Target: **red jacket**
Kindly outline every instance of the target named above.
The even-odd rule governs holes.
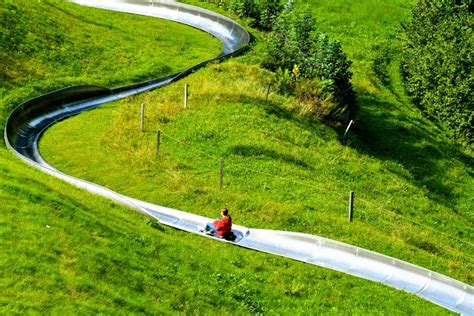
[[[219,236],[223,236],[228,233],[231,232],[232,222],[232,220],[230,216],[224,216],[222,219],[214,221],[213,224],[214,227],[217,231]]]

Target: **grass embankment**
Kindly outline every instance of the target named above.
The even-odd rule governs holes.
[[[466,245],[429,229],[424,226],[442,229],[431,224],[446,219],[442,231],[461,239],[462,233],[470,230],[469,222],[462,216],[449,212],[443,205],[435,205],[411,182],[388,169],[383,162],[341,145],[337,139],[337,133],[323,125],[299,119],[281,105],[293,100],[271,95],[269,104],[265,103],[265,89],[260,84],[261,71],[258,67],[228,62],[201,70],[187,78],[192,93],[190,106],[184,111],[180,98],[182,86],[175,85],[116,104],[105,106],[100,113],[90,112],[54,126],[42,140],[41,147],[46,159],[66,172],[104,185],[122,193],[159,204],[212,217],[220,206],[225,205],[231,209],[237,222],[247,226],[307,232],[341,240],[404,259],[468,282],[472,282],[472,259]],[[350,188],[357,192],[357,222],[349,225],[346,218],[346,197]],[[148,105],[146,134],[139,132],[139,105],[143,102]],[[225,159],[225,185],[223,191],[218,190],[219,161],[221,156]],[[157,129],[162,130],[162,143],[159,161],[154,160]],[[57,140],[70,140],[67,146]],[[428,214],[424,211],[429,207],[434,210]],[[410,221],[422,222],[422,227]]]
[[[244,272],[233,271],[235,265],[266,271],[265,281],[276,277],[262,265],[265,256],[255,264],[239,260],[239,251],[228,252],[220,258],[213,259],[200,250],[223,247],[207,240],[191,241],[186,234],[160,227],[141,215],[74,188],[24,165],[0,145],[0,247],[2,254],[0,262],[1,314],[50,313],[148,313],[180,311],[197,311],[206,312],[220,309],[224,312],[255,310],[261,307],[252,299],[263,285],[262,281],[246,286],[251,281]],[[1,124],[2,129],[7,114],[20,102],[44,92],[74,84],[88,83],[112,86],[149,79],[180,69],[217,54],[221,44],[207,35],[187,27],[149,18],[137,17],[85,8],[58,1],[14,1],[1,2],[1,43],[0,58]],[[305,289],[295,281],[289,285],[284,282],[298,266],[288,269],[286,277],[274,280],[273,297],[285,292],[302,294]],[[231,296],[220,297],[219,290],[230,281]],[[174,34],[171,39],[164,38],[164,34]],[[197,261],[186,261],[193,254]],[[195,275],[196,269],[208,272]],[[5,47],[16,44],[11,51]],[[214,301],[225,307],[215,307]],[[316,275],[307,275],[308,278],[316,279]],[[281,260],[275,264],[288,265]],[[156,54],[164,50],[168,54]]]
[[[321,311],[365,313],[391,311],[411,314],[421,310],[439,314],[441,309],[411,296],[374,283],[353,278],[325,269],[313,267],[286,259],[258,253],[219,243],[158,225],[146,217],[75,189],[38,172],[27,169],[19,162],[0,157],[3,181],[8,181],[8,186],[2,186],[1,197],[2,202],[1,231],[2,246],[0,311],[4,314],[98,314],[150,314],[180,312],[200,314],[219,313],[228,315],[261,312],[285,314]]]
[[[401,88],[393,39],[400,20],[408,14],[406,5],[370,2],[371,6],[352,6],[338,2],[334,5],[328,2],[314,6],[315,11],[326,19],[321,22],[321,29],[344,43],[354,63],[354,84],[358,94],[359,115],[350,147],[340,146],[336,132],[320,124],[298,118],[289,109],[294,100],[271,94],[269,103],[265,103],[264,73],[256,66],[248,66],[258,58],[258,50],[236,60],[204,69],[186,79],[191,88],[190,107],[185,111],[181,105],[182,83],[155,92],[104,107],[102,111],[90,112],[55,126],[42,141],[42,152],[52,164],[69,173],[103,184],[120,192],[149,201],[212,217],[220,206],[226,205],[232,210],[237,222],[248,226],[289,230],[318,234],[385,253],[451,276],[467,283],[473,283],[472,212],[472,190],[473,184],[471,158],[452,146],[442,132],[407,103]],[[346,224],[346,200],[349,189],[356,192],[356,223]],[[155,132],[159,129],[164,133],[160,161],[154,161]],[[146,134],[139,133],[139,105],[143,101],[147,106]],[[225,186],[222,192],[217,189],[220,157],[225,159]],[[377,14],[367,13],[370,7],[392,22],[382,25],[377,24]],[[351,32],[344,26],[352,25]],[[331,11],[344,13],[331,15]]]
[[[313,310],[352,311],[362,313],[387,309],[378,303],[397,292],[367,281],[358,280],[324,269],[308,269],[304,264],[220,244],[171,229],[161,227],[146,217],[74,188],[26,166],[0,146],[1,249],[0,308],[2,314],[47,313],[167,313],[179,311],[190,313],[212,313],[217,311],[230,314],[262,311],[284,313]],[[9,1],[2,3],[2,23],[6,14],[20,14],[22,18],[12,17],[17,24],[3,24],[2,29],[2,45],[22,42],[23,49],[1,50],[1,89],[2,128],[7,114],[21,101],[47,91],[73,84],[90,83],[112,86],[148,79],[145,61],[156,64],[148,70],[151,78],[162,73],[163,65],[171,66],[173,71],[214,55],[218,50],[216,42],[194,30],[156,20],[78,7],[63,2]],[[423,308],[439,313],[440,309],[406,294],[400,294],[389,301],[389,310],[397,310],[400,305],[407,314]],[[159,42],[148,39],[163,35],[164,27],[173,34],[172,43],[161,42],[164,47],[157,49]],[[53,45],[43,34],[62,38],[61,44]],[[18,5],[16,10],[5,12],[5,3]],[[29,32],[14,35],[11,30],[18,24],[17,28]],[[169,52],[176,46],[184,48],[173,57]],[[125,58],[119,66],[110,60],[118,58],[117,54]],[[194,41],[188,48],[179,40]],[[83,32],[92,37],[88,40],[83,39]],[[169,54],[164,56],[156,53],[163,50]]]
[[[78,6],[65,1],[47,0],[49,1],[5,0],[0,7],[0,65],[0,89],[1,127],[6,117],[15,106],[29,98],[57,89],[76,84],[92,84],[110,87],[115,87],[157,78],[178,71],[219,54],[222,45],[216,40],[204,33],[179,24],[153,18],[130,15]]]
[[[250,53],[234,62],[215,66],[202,70],[186,79],[191,85],[191,104],[188,110],[182,110],[180,84],[107,107],[99,113],[88,113],[56,126],[46,136],[41,146],[48,161],[67,172],[100,183],[131,196],[209,216],[223,204],[234,210],[239,223],[250,226],[300,231],[318,234],[355,244],[401,258],[472,284],[472,190],[473,184],[471,158],[458,152],[437,127],[422,118],[421,113],[409,105],[403,96],[398,75],[394,35],[408,10],[405,4],[377,4],[369,1],[369,5],[325,4],[313,5],[317,16],[324,17],[320,27],[343,42],[354,62],[354,84],[357,91],[360,110],[351,147],[339,145],[337,134],[328,127],[298,118],[289,109],[294,100],[271,95],[269,104],[265,103],[264,73],[256,66],[249,66],[259,55]],[[345,224],[346,198],[349,190],[355,190],[359,224]],[[222,193],[217,190],[220,156],[226,161],[226,187]],[[143,101],[147,106],[147,134],[139,133],[139,106]],[[162,158],[154,162],[155,131],[159,129],[163,132]],[[385,25],[377,22],[378,16],[384,17]],[[84,124],[88,124],[88,134],[82,132]],[[82,165],[87,156],[91,166]]]
[[[222,312],[228,314],[263,311],[278,313],[301,313],[311,311],[352,313],[443,313],[442,309],[413,296],[384,286],[328,270],[273,256],[252,252],[159,226],[143,216],[77,190],[25,167],[1,149],[2,201],[6,201],[2,218],[2,247],[8,255],[2,257],[2,308],[6,313],[12,311],[113,313],[118,311],[151,313],[178,311],[202,313]],[[212,169],[213,175],[207,175],[215,184],[218,160],[209,166],[236,138],[228,134],[222,140],[222,147],[206,148],[205,144],[218,145],[215,141],[222,131],[212,123],[225,123],[228,115],[212,105],[222,104],[222,110],[234,108],[255,111],[255,115],[242,112],[242,116],[256,120],[263,113],[268,128],[279,141],[301,144],[314,148],[323,155],[326,149],[334,154],[331,166],[338,166],[340,150],[376,162],[367,166],[360,162],[359,170],[384,163],[347,148],[340,147],[332,130],[294,118],[280,105],[287,100],[271,95],[271,106],[263,105],[255,76],[260,72],[254,67],[247,71],[237,64],[230,63],[201,71],[192,76],[192,102],[188,111],[182,111],[176,101],[183,95],[179,84],[143,97],[154,109],[147,107],[147,132],[144,136],[137,132],[139,99],[130,100],[119,109],[115,104],[82,115],[71,121],[70,133],[78,132],[73,144],[86,146],[79,156],[92,164],[88,177],[102,183],[117,178],[116,186],[142,185],[150,200],[172,196],[172,191],[156,194],[162,187],[163,173],[152,159],[154,131],[159,126],[164,130],[163,159],[158,164],[168,170],[173,180],[163,185],[165,190],[176,190],[171,206],[215,216],[212,210],[226,204],[234,210],[237,222],[250,225],[262,223],[262,227],[281,227],[278,218],[288,219],[287,211],[296,206],[289,229],[299,230],[305,227],[313,227],[313,232],[325,233],[323,225],[317,223],[318,218],[338,218],[335,224],[327,228],[329,237],[336,235],[330,228],[345,229],[348,235],[355,234],[354,225],[347,225],[327,208],[316,218],[319,212],[298,208],[306,198],[297,196],[308,192],[288,190],[288,202],[276,201],[279,207],[267,208],[265,203],[276,198],[287,182],[267,181],[267,188],[274,190],[255,202],[256,208],[235,203],[252,203],[256,193],[243,200],[243,193],[253,191],[262,192],[262,187],[251,181],[246,185],[239,175],[229,179],[226,172],[226,185],[223,195],[215,194],[215,186],[211,182],[199,187],[206,171]],[[296,145],[295,151],[303,151],[303,159],[281,150],[281,146],[259,154],[261,159],[245,158],[246,147],[228,155],[260,169],[258,163],[287,170],[282,176],[287,177],[287,172],[302,174],[303,179],[308,172],[301,162],[312,161],[313,155]],[[231,89],[241,82],[243,86],[217,98],[214,93],[219,87],[204,87],[210,78],[227,80]],[[92,152],[91,156],[84,155],[94,143],[85,143],[93,137],[102,141],[113,159],[99,161],[104,152]],[[65,163],[57,166],[73,173],[85,175],[85,170],[71,170],[79,166],[74,159],[69,166],[59,153],[46,150]],[[377,233],[370,225],[391,228],[392,223],[383,224],[375,215],[372,224],[358,223],[366,235]],[[109,170],[126,171],[129,163],[136,173],[126,185],[121,181],[129,174],[106,174],[109,164],[117,167]],[[298,134],[299,140],[269,126],[274,121]],[[133,134],[127,136],[116,130],[114,123],[133,125]],[[192,120],[190,116],[202,117],[207,113],[223,120],[210,119],[207,126],[201,121]],[[191,143],[193,149],[173,145],[170,136]],[[320,197],[333,191],[325,191],[323,195],[314,196],[307,204],[325,206]],[[207,159],[199,158],[197,143],[213,158]],[[408,255],[425,254],[413,246],[406,246]],[[168,105],[153,101],[155,95],[162,95],[161,100],[172,99]],[[138,159],[125,158],[119,152],[145,159],[141,166]],[[256,131],[240,125],[241,132],[252,135]],[[201,134],[197,127],[190,135],[192,124],[206,127]],[[245,82],[235,73],[242,72],[251,78]],[[118,137],[117,141],[99,132],[108,131]],[[422,260],[437,261],[432,255],[423,255]],[[279,213],[258,212],[264,205],[263,211],[284,209]],[[196,175],[189,185],[180,181]],[[186,169],[196,158],[196,169]],[[345,199],[346,191],[341,188],[341,204]],[[251,87],[255,93],[236,90]],[[307,219],[315,221],[307,225],[298,223]],[[226,127],[239,128],[236,120]],[[141,178],[156,184],[147,187]],[[258,215],[272,216],[259,222]],[[246,216],[248,210],[254,211],[257,216]],[[298,128],[310,130],[300,136]],[[342,217],[344,207],[336,202]],[[404,243],[400,243],[393,248],[396,252]],[[58,134],[57,142],[67,139]],[[324,166],[323,175],[331,170]],[[376,242],[385,245],[386,238]],[[73,149],[64,147],[68,155]],[[249,55],[240,61],[248,62]],[[77,124],[84,124],[79,132]],[[374,172],[371,176],[383,177]],[[97,172],[102,169],[102,178]]]

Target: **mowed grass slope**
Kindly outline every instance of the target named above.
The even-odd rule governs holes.
[[[474,216],[473,154],[471,150],[455,146],[445,135],[445,131],[435,124],[424,118],[421,112],[409,102],[404,92],[399,70],[401,49],[397,40],[400,36],[401,24],[410,17],[410,6],[417,1],[377,1],[371,0],[346,3],[342,1],[329,1],[323,0],[316,3],[309,1],[304,3],[309,4],[318,18],[320,30],[329,34],[334,38],[341,41],[350,58],[354,63],[352,68],[354,75],[353,83],[358,96],[357,100],[359,108],[354,131],[357,135],[353,140],[353,147],[363,154],[375,157],[381,161],[393,172],[408,179],[414,184],[431,200],[444,205],[453,213],[462,214],[472,223]],[[471,232],[469,239],[474,240]]]
[[[241,273],[234,274],[228,262],[234,257],[215,260],[201,253],[200,249],[220,246],[203,239],[200,245],[186,241],[187,236],[173,230],[162,232],[162,228],[140,215],[71,187],[24,165],[1,145],[0,150],[0,216],[1,252],[0,310],[2,314],[49,313],[148,313],[182,311],[210,311],[218,309],[213,302],[232,301],[219,309],[224,312],[252,310],[253,303],[250,291],[227,298],[209,292],[208,283],[217,289],[220,278],[235,280],[235,288],[241,287],[240,280],[246,280]],[[218,54],[221,45],[206,34],[177,24],[85,8],[58,1],[7,1],[0,4],[2,17],[0,57],[2,128],[7,114],[20,102],[44,92],[72,84],[88,83],[112,86],[154,78],[183,68]],[[211,273],[201,289],[186,284],[195,282],[198,286],[207,274],[197,275],[193,273],[196,265]],[[184,260],[192,254],[196,254],[197,262]],[[170,40],[161,38],[165,32],[175,36]],[[176,239],[182,240],[182,248],[175,249]],[[156,54],[157,47],[168,54]],[[14,49],[8,51],[6,47],[14,44]],[[285,290],[285,283],[280,283],[281,291]],[[246,303],[242,303],[240,297],[246,297]],[[204,294],[194,296],[194,291]],[[149,35],[156,40],[149,42]]]
[[[2,299],[2,310],[13,311],[108,313],[149,313],[164,312],[211,313],[219,311],[225,314],[265,312],[274,313],[331,312],[348,313],[441,313],[445,311],[414,296],[377,284],[328,270],[273,256],[252,252],[159,226],[143,216],[91,196],[29,169],[6,154],[2,156],[2,200],[8,201],[2,227],[2,248],[8,249],[8,255],[2,258],[2,288],[8,289]],[[58,135],[57,142],[67,139],[85,150],[75,152],[92,166],[80,165],[74,159],[70,161],[54,152],[55,147],[50,144],[44,149],[49,159],[56,155],[55,166],[98,182],[161,202],[170,196],[170,205],[215,217],[216,208],[229,204],[239,223],[267,227],[283,227],[288,216],[287,210],[274,213],[283,206],[290,210],[302,203],[306,188],[299,193],[290,187],[286,191],[288,203],[281,203],[278,193],[289,180],[269,181],[267,196],[255,180],[243,181],[241,171],[227,174],[225,189],[220,195],[216,188],[219,157],[234,158],[261,170],[256,160],[266,166],[283,168],[285,172],[307,174],[305,160],[314,161],[312,152],[301,158],[280,150],[259,150],[257,156],[246,148],[231,148],[237,139],[231,135],[237,128],[242,135],[255,135],[254,120],[266,119],[257,125],[268,125],[262,138],[269,138],[268,129],[272,130],[274,138],[297,144],[295,151],[318,144],[322,155],[326,146],[339,155],[335,132],[320,125],[309,124],[292,115],[281,105],[292,101],[272,95],[270,106],[262,102],[259,70],[254,67],[248,70],[237,64],[231,63],[198,72],[192,78],[190,110],[182,112],[179,100],[182,96],[181,85],[142,97],[147,103],[147,134],[141,135],[138,131],[139,98],[127,101],[118,108],[116,103],[73,119],[70,127],[63,125],[69,135]],[[336,222],[327,226],[328,236],[337,236],[332,228],[344,229],[348,235],[362,232],[370,236],[374,231],[370,225],[392,227],[393,223],[384,224],[376,219],[369,225],[365,223],[354,231],[354,225],[344,224],[345,207],[336,201],[335,208],[341,207],[341,216],[330,212],[317,194],[306,203],[324,209],[318,219],[328,217],[323,223]],[[299,219],[313,221],[316,209],[303,215],[299,207],[286,227],[293,230],[302,229],[323,234],[324,225],[313,222],[298,223]],[[153,162],[154,132],[156,128],[163,128],[163,161]],[[409,258],[424,251],[400,242],[397,246],[385,243],[386,253],[406,246]],[[104,153],[87,151],[99,145],[92,138],[101,142],[112,157],[103,161]],[[219,97],[215,95],[220,86],[205,87],[211,77],[210,85],[222,81],[228,86]],[[284,130],[273,130],[265,115],[275,118],[270,121],[295,133],[287,136]],[[171,137],[191,143],[191,147],[172,145]],[[434,255],[422,255],[422,261],[438,261]],[[296,141],[292,137],[309,128],[308,133]],[[265,207],[275,197],[279,199],[276,207]],[[352,161],[358,154],[344,147]],[[249,120],[249,125],[235,125],[242,118]],[[463,257],[455,240],[450,246]],[[450,272],[458,269],[458,261],[452,261]],[[342,187],[341,203],[345,203],[346,190]],[[440,270],[444,269],[448,259],[441,259]],[[200,158],[201,149],[206,150],[207,159]],[[74,148],[64,148],[66,155],[74,152]],[[255,207],[246,207],[260,196]],[[367,239],[368,248],[373,247],[373,239]],[[218,142],[216,135],[227,135]],[[339,165],[335,157],[330,166]],[[234,130],[224,133],[228,125]],[[252,176],[262,182],[263,176]],[[249,210],[258,215],[247,216]],[[125,166],[135,173],[126,173]],[[188,185],[182,179],[192,179]],[[224,105],[218,112],[217,104]],[[361,162],[360,169],[368,168]],[[130,183],[123,181],[129,175]],[[200,178],[210,180],[203,184]],[[356,239],[340,238],[350,242]],[[213,174],[204,176],[209,169]],[[204,126],[204,134],[198,131]],[[196,167],[191,163],[196,158]]]
[[[1,48],[0,53],[0,107],[2,111],[1,123],[3,127],[7,114],[19,103],[43,93],[77,84],[92,84],[106,86],[110,88],[157,78],[186,68],[200,61],[215,57],[220,53],[221,45],[219,41],[200,31],[178,24],[153,18],[131,15],[79,6],[65,1],[50,0],[44,1],[6,0],[1,2],[0,11]]]
[[[233,210],[238,223],[254,227],[280,229],[312,233],[347,242],[403,259],[469,283],[473,282],[472,177],[471,158],[452,145],[438,128],[422,117],[420,112],[410,106],[403,94],[397,69],[397,56],[390,48],[399,24],[408,14],[405,4],[370,3],[375,12],[391,12],[385,25],[376,24],[375,15],[366,13],[367,4],[358,9],[338,2],[336,11],[329,3],[313,6],[326,20],[320,27],[343,42],[355,61],[353,68],[360,112],[349,146],[342,146],[335,131],[318,123],[297,117],[290,111],[294,100],[271,94],[269,103],[265,102],[265,74],[258,67],[247,65],[259,58],[258,49],[232,62],[228,62],[201,70],[184,80],[190,83],[190,107],[185,111],[182,107],[182,82],[158,91],[104,107],[102,111],[87,113],[55,126],[46,135],[41,144],[46,159],[64,171],[105,185],[123,193],[149,201],[212,217],[219,207],[226,205]],[[356,191],[356,222],[348,225],[346,217],[348,190]],[[146,134],[139,132],[139,106],[143,101],[147,106]],[[219,160],[225,158],[225,186],[222,192],[218,190]],[[154,157],[157,129],[163,131],[161,157],[157,162]],[[343,12],[332,20],[323,11]],[[352,19],[353,31],[348,34],[341,25],[347,25]],[[372,30],[370,36],[354,41],[368,29]],[[90,162],[87,168],[82,163],[86,158]],[[91,132],[83,133],[84,125]]]
[[[105,105],[101,111],[93,111],[57,124],[46,134],[41,143],[41,150],[48,161],[66,172],[104,185],[122,193],[152,202],[211,217],[215,216],[216,209],[226,204],[233,212],[235,221],[246,226],[306,232],[340,240],[400,258],[449,275],[466,282],[472,282],[472,250],[468,233],[472,233],[469,220],[430,200],[410,181],[396,173],[392,173],[383,162],[340,144],[336,132],[323,125],[299,118],[285,107],[293,101],[273,94],[265,103],[265,89],[258,80],[263,76],[259,67],[232,62],[209,66],[186,78],[191,88],[190,106],[184,110],[180,98],[182,87],[177,84],[115,104]],[[356,221],[351,224],[347,222],[347,196],[350,189],[356,192]],[[139,127],[140,103],[147,103],[146,132],[141,134]],[[225,161],[225,184],[223,190],[218,190],[220,157]],[[163,132],[159,159],[155,160],[156,130]]]
[[[220,313],[226,315],[263,313],[281,314],[313,312],[352,313],[364,314],[391,311],[395,313],[415,314],[421,311],[437,314],[444,313],[442,309],[413,296],[375,283],[350,277],[343,274],[278,257],[250,251],[165,227],[138,213],[68,186],[37,171],[24,168],[21,162],[7,160],[0,155],[2,178],[8,180],[8,186],[2,185],[0,196],[2,202],[1,231],[1,247],[0,310],[2,314],[163,314],[177,313],[196,314]]]
[[[0,309],[2,314],[108,313],[147,314],[171,312],[240,314],[262,312],[288,313],[320,310],[325,311],[363,313],[386,309],[382,301],[397,293],[390,303],[392,311],[405,303],[404,311],[408,313],[423,309],[439,313],[441,309],[415,298],[367,281],[354,279],[325,269],[312,268],[301,271],[306,265],[288,260],[232,247],[160,226],[142,215],[76,189],[25,165],[1,146],[0,153],[1,248]],[[126,47],[133,47],[133,57],[147,50],[157,66],[169,55],[154,54],[158,43],[148,40],[147,31],[137,38],[136,33],[149,27],[159,33],[162,26],[173,30],[173,39],[184,38],[189,41],[189,34],[207,49],[194,45],[181,52],[183,60],[201,50],[194,58],[200,60],[214,55],[219,49],[216,42],[194,30],[145,18],[139,18],[74,6],[63,2],[9,1],[2,3],[2,14],[6,13],[4,4],[16,5],[15,14],[23,7],[23,27],[34,40],[25,44],[28,53],[19,53],[16,49],[7,53],[2,48],[2,126],[8,113],[20,102],[44,92],[72,84],[92,83],[110,86],[147,79],[166,73],[152,66],[151,77],[139,77],[145,71],[141,62],[118,66],[104,55],[115,56],[108,50],[126,51]],[[69,26],[63,35],[69,48],[53,45],[47,40],[41,42],[44,33],[56,34],[63,24]],[[190,64],[177,65],[178,58],[175,63],[167,63],[173,71]],[[90,41],[82,40],[82,30],[94,36]],[[2,35],[11,31],[12,24],[3,24]],[[2,38],[2,45],[7,44],[6,40],[21,40],[10,36]],[[94,67],[81,69],[87,63],[94,63]],[[122,25],[121,21],[129,20],[129,26]],[[48,25],[34,25],[46,21]],[[108,21],[99,26],[97,21]],[[133,35],[122,27],[133,30]],[[173,47],[180,44],[174,40]]]

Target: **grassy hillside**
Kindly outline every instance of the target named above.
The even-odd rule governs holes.
[[[460,214],[448,213],[449,223],[439,222],[451,207],[432,200],[427,189],[421,189],[408,171],[395,172],[389,163],[375,155],[361,137],[352,138],[355,148],[341,147],[333,130],[295,117],[287,107],[293,100],[271,95],[269,104],[265,104],[260,70],[254,66],[245,69],[240,63],[252,63],[260,57],[251,53],[234,61],[201,70],[187,79],[191,84],[190,108],[184,112],[181,107],[182,83],[136,98],[105,106],[62,123],[48,132],[41,145],[47,159],[59,168],[109,186],[121,192],[197,213],[215,216],[215,209],[227,204],[240,224],[305,231],[339,239],[397,256],[472,283],[472,247],[456,240],[472,241],[472,230],[463,212],[470,209],[465,188],[456,186],[461,198],[453,201],[453,205],[462,205]],[[141,215],[80,191],[26,167],[2,148],[0,152],[0,194],[2,202],[1,248],[5,254],[0,262],[2,274],[0,308],[2,312],[73,313],[164,313],[174,312],[239,314],[261,312],[285,314],[311,312],[358,313],[439,314],[445,311],[412,295],[377,284],[328,270],[215,242],[161,226]],[[31,5],[57,6],[50,18],[59,15],[58,21],[69,20],[58,13],[65,10],[81,16],[81,28],[96,27],[88,17],[116,16],[117,28],[124,16],[55,2],[25,2]],[[345,223],[345,201],[348,188],[355,188],[359,205],[356,223]],[[120,77],[124,82],[114,82],[114,69],[109,72],[90,72],[86,83],[120,84],[138,79],[133,76]],[[32,87],[25,95],[33,95],[45,86],[41,75],[16,76]],[[153,161],[153,141],[157,127],[163,130],[162,160]],[[453,172],[468,185],[473,182],[465,163],[455,159]],[[218,160],[222,155],[226,160],[225,188],[221,193],[217,191]],[[138,133],[139,103],[147,103],[146,134]],[[51,77],[64,66],[64,81],[55,84],[69,84],[67,64],[58,63],[44,72]],[[456,237],[448,238],[406,220],[414,219]],[[156,44],[144,36],[136,47],[149,47],[156,59]],[[129,23],[134,32],[141,21],[150,25],[151,19],[134,17]],[[13,89],[23,84],[4,90],[4,98],[22,99]],[[70,39],[77,49],[84,47],[78,27],[76,37]],[[213,47],[204,35],[201,46],[188,48],[190,56],[200,47]],[[68,157],[55,150],[63,139],[74,145],[61,148]],[[194,57],[198,60],[216,53],[211,48]],[[121,31],[114,42],[118,52],[125,33]],[[30,61],[41,66],[46,61],[37,54]],[[435,210],[427,219],[422,216],[431,206]],[[193,30],[183,27],[176,36]],[[451,152],[443,152],[443,159],[450,159]],[[138,61],[125,74],[133,74]],[[68,50],[59,55],[69,60]],[[104,28],[92,31],[99,37]],[[33,6],[29,14],[40,14]],[[45,46],[46,56],[51,47]]]
[[[299,231],[317,234],[358,245],[397,257],[452,276],[469,283],[473,282],[472,175],[471,158],[449,143],[443,134],[405,101],[399,86],[394,50],[384,69],[388,82],[384,84],[375,65],[385,51],[379,47],[388,47],[401,18],[376,28],[374,15],[366,14],[368,6],[349,6],[346,14],[338,15],[334,22],[324,21],[320,27],[331,32],[348,46],[354,60],[355,84],[360,109],[350,146],[342,146],[335,131],[321,124],[299,118],[290,111],[296,101],[271,94],[269,103],[265,102],[265,73],[257,66],[249,66],[258,56],[258,49],[233,61],[203,69],[185,80],[190,83],[191,105],[184,111],[181,103],[182,83],[105,107],[102,111],[87,113],[57,125],[47,133],[41,144],[46,159],[66,172],[107,186],[125,194],[149,201],[209,216],[223,204],[233,209],[238,222],[248,226]],[[346,224],[346,202],[349,189],[356,192],[357,224]],[[220,157],[226,161],[226,187],[221,193],[217,188]],[[142,135],[139,130],[139,105],[143,102],[147,105],[147,132]],[[329,4],[313,7],[329,20],[331,10],[344,12],[342,3],[336,6]],[[158,162],[154,160],[156,132],[159,128],[163,133],[162,157]],[[368,29],[380,30],[369,39],[358,41],[348,39],[361,37]],[[330,25],[346,25],[351,18],[355,29],[349,33]],[[401,5],[381,15],[393,15],[395,9],[406,13],[406,7]],[[383,3],[374,12],[386,12]],[[90,166],[82,165],[87,158]]]
[[[320,29],[342,42],[351,60],[353,60],[354,84],[358,97],[359,110],[354,130],[357,135],[353,140],[353,147],[363,154],[375,157],[388,166],[392,172],[402,175],[408,179],[431,200],[443,204],[452,212],[464,215],[471,224],[474,219],[473,184],[473,153],[467,149],[459,148],[449,141],[444,130],[425,119],[419,110],[408,101],[403,89],[399,72],[400,60],[400,47],[397,38],[399,34],[400,23],[409,17],[409,8],[415,1],[368,1],[355,1],[350,5],[346,5],[339,1],[320,1],[312,7],[320,22]],[[472,232],[468,239],[473,242]]]
[[[63,1],[53,0],[43,1],[3,0],[0,7],[0,90],[1,126],[3,126],[6,116],[15,106],[29,98],[57,89],[76,84],[93,84],[113,87],[148,80],[178,71],[219,54],[221,45],[218,41],[199,31],[178,24],[152,18],[128,15],[83,7]],[[165,50],[166,54],[156,53]],[[168,38],[167,34],[175,35]]]
[[[465,214],[456,214],[443,204],[437,204],[421,192],[417,186],[398,174],[390,171],[387,165],[377,159],[340,145],[336,132],[323,125],[299,119],[283,106],[294,101],[271,94],[270,103],[265,103],[265,89],[258,80],[263,76],[259,68],[232,62],[227,62],[198,71],[186,79],[192,90],[190,105],[185,111],[179,99],[183,86],[176,84],[148,94],[106,106],[100,111],[93,111],[60,123],[52,128],[41,141],[41,149],[46,159],[66,172],[104,185],[122,193],[152,202],[211,217],[220,206],[225,205],[234,211],[234,218],[238,223],[254,227],[288,230],[317,234],[358,245],[404,259],[468,282],[473,281],[470,241],[471,225]],[[357,223],[349,224],[346,217],[347,195],[352,188],[356,193]],[[143,102],[148,105],[146,133],[142,134],[139,129],[139,105]],[[220,157],[225,158],[225,188],[220,192],[218,186],[219,164]],[[163,138],[160,160],[154,160],[156,135],[158,129],[162,130]]]
[[[311,312],[358,313],[363,314],[390,311],[414,315],[421,310],[436,314],[444,313],[442,309],[415,297],[377,284],[290,260],[263,254],[219,243],[158,225],[144,216],[73,188],[34,170],[27,169],[17,160],[10,161],[3,154],[0,159],[2,215],[0,219],[0,231],[2,255],[0,260],[1,282],[0,313],[5,314],[137,314],[176,313],[199,314],[220,313],[225,315],[261,312],[284,314]]]

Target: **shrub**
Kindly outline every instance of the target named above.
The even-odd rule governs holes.
[[[402,38],[403,52],[402,72],[406,89],[413,102],[423,110],[426,115],[444,125],[452,137],[464,143],[473,144],[473,84],[472,67],[473,63],[472,44],[473,40],[472,29],[472,14],[473,8],[470,0],[420,0],[412,12],[412,18],[410,22],[403,26],[403,34]]]
[[[256,22],[256,26],[265,31],[271,31],[275,20],[281,12],[282,8],[278,0],[257,0],[258,16]]]
[[[301,76],[306,77],[312,77],[313,65],[311,51],[314,44],[315,22],[310,13],[303,11],[285,12],[276,19],[273,30],[268,37],[265,56],[263,63],[264,67],[274,71],[279,68],[292,69],[294,64],[300,65]],[[310,67],[302,67],[303,64]]]
[[[258,9],[256,4],[254,0],[231,0],[229,3],[229,9],[240,17],[256,19],[258,19]]]
[[[336,41],[331,41],[326,35],[320,35],[315,43],[315,56],[317,63],[317,75],[324,81],[330,83],[326,86],[326,90],[333,92],[338,103],[346,105],[353,105],[355,101],[352,87],[350,80],[352,73],[348,70],[351,64],[342,50],[342,47],[340,43]]]
[[[242,18],[249,18],[253,21],[252,25],[257,28],[264,31],[271,31],[275,20],[284,8],[280,3],[280,0],[218,0],[218,6],[226,10],[228,10],[236,14]],[[289,2],[285,4],[285,7],[292,7],[292,0],[288,0]],[[214,3],[214,0],[208,0],[206,1]]]
[[[334,98],[334,94],[330,92],[326,89],[327,81],[321,81],[318,79],[309,80],[311,79],[302,78],[295,83],[294,92],[295,97],[302,102],[297,109],[300,115],[309,117],[328,118],[335,118],[340,116],[340,111],[344,112],[346,110],[340,108]]]
[[[265,57],[262,65],[269,70],[276,71],[282,69],[292,73],[294,82],[291,86],[292,93],[305,103],[312,103],[311,108],[322,104],[324,99],[325,109],[320,111],[314,109],[304,112],[310,112],[321,118],[339,121],[347,119],[347,116],[354,106],[354,95],[350,81],[352,75],[349,70],[350,64],[339,42],[330,40],[327,36],[316,32],[315,21],[308,10],[292,12],[285,11],[275,22],[273,30],[268,37]],[[306,92],[301,91],[304,85]]]

